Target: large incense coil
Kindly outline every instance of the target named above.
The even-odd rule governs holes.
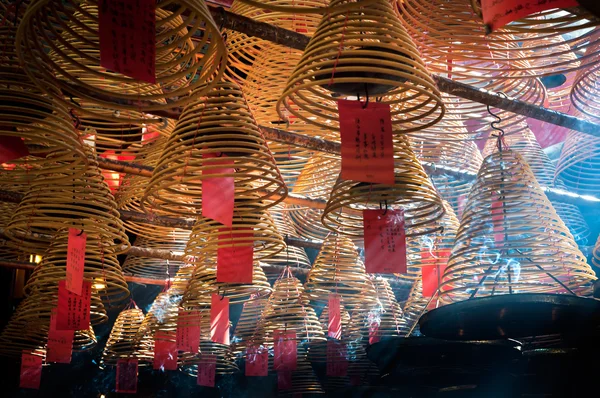
[[[444,107],[440,95],[417,50],[389,1],[379,0],[365,8],[353,0],[332,0],[329,6],[350,5],[354,6],[345,12],[333,11],[325,15],[307,46],[300,61],[291,75],[277,107],[283,120],[293,117],[326,130],[339,131],[339,118],[336,100],[342,97],[379,97],[383,103],[390,104],[392,124],[407,133],[417,131],[437,123],[444,115]]]
[[[584,295],[591,293],[591,283],[596,277],[575,242],[568,229],[554,210],[522,156],[514,151],[506,149],[486,157],[471,191],[456,238],[454,247],[440,287],[440,299],[444,304],[493,295],[528,293],[569,293]]]
[[[233,336],[232,345],[233,352],[236,354],[242,354],[250,346],[260,346],[262,343],[260,336],[255,335],[264,309],[265,309],[268,299],[267,297],[257,297],[244,303],[240,317],[236,325]]]
[[[262,260],[262,263],[267,265],[290,266],[297,268],[311,268],[311,263],[304,248],[292,246],[286,244],[285,250]],[[287,210],[281,203],[268,210],[275,224],[277,231],[286,238],[299,238],[298,234],[295,230]],[[267,276],[278,276],[271,273]]]
[[[600,234],[595,244],[592,255],[592,260],[593,264],[597,267],[600,267]]]
[[[198,366],[208,362],[205,356],[210,355],[214,355],[216,358],[216,364],[215,375],[225,375],[237,373],[239,369],[235,361],[235,358],[229,346],[208,341],[202,340],[200,342],[199,353],[182,353],[180,356],[181,366],[181,370],[190,376],[197,377],[198,371]],[[205,329],[208,334],[210,329]]]
[[[339,157],[329,155],[322,153],[315,153],[308,161],[303,168],[292,189],[295,194],[300,194],[315,199],[327,199],[336,181],[341,170],[341,161]],[[295,229],[299,236],[306,239],[323,240],[331,231],[325,227],[321,222],[322,210],[295,205],[287,205],[289,216],[293,223]]]
[[[216,258],[218,248],[227,248],[249,246],[254,246],[254,260],[261,260],[275,255],[285,249],[285,244],[270,214],[265,210],[261,210],[260,204],[256,207],[252,204],[241,203],[241,207],[235,206],[231,229],[214,220],[201,218],[195,223],[185,253],[189,255],[201,258]],[[245,234],[249,236],[237,236],[234,234]]]
[[[527,78],[568,72],[580,68],[582,64],[593,62],[590,56],[578,59],[572,55],[590,45],[591,34],[588,29],[598,24],[590,19],[591,15],[587,13],[580,15],[554,10],[538,13],[516,21],[487,34],[481,16],[473,12],[472,2],[468,0],[447,1],[443,0],[426,1],[422,0],[398,1],[401,17],[418,46],[432,72],[447,73],[461,78],[469,76],[483,80],[498,69],[502,71],[499,78]],[[565,40],[563,35],[569,33],[569,39]]]
[[[349,346],[351,342],[351,338],[349,334],[350,315],[344,307],[342,303],[340,305],[341,335],[337,342],[346,346],[347,351],[353,351],[351,352],[347,352],[347,357],[350,359],[354,359],[356,355],[356,350],[352,350]],[[308,358],[313,363],[323,363],[327,362],[327,349],[328,341],[315,341],[310,344]],[[327,333],[329,321],[329,307],[326,305],[320,315],[319,320],[324,331]],[[361,345],[360,355],[362,356],[366,355],[362,346]],[[328,335],[328,340],[332,339]]]
[[[21,357],[23,350],[31,351],[45,356],[45,347],[47,340],[50,321],[50,314],[40,314],[39,319],[32,319],[21,316],[25,312],[36,306],[37,297],[26,297],[17,307],[6,325],[0,334],[0,356],[18,359]],[[96,345],[96,340],[93,330],[91,334],[84,330],[75,332],[74,342],[76,342],[73,347],[75,351],[80,351],[92,348]]]
[[[88,234],[101,237],[104,249],[109,253],[119,254],[127,250],[129,242],[118,213],[114,199],[98,168],[98,163],[91,157],[87,168],[84,163],[80,167],[84,167],[85,173],[81,177],[69,178],[63,183],[59,184],[40,175],[27,192],[12,216],[11,221],[5,230],[5,234],[17,245],[39,253],[49,246],[50,242],[47,236],[53,236],[58,230],[70,227],[82,230]]]
[[[15,28],[5,26],[0,28],[0,38],[4,44],[0,52],[0,136],[22,138],[31,155],[10,162],[34,168],[41,174],[45,174],[49,177],[57,170],[65,170],[64,166],[59,163],[47,162],[45,158],[50,153],[54,153],[53,157],[69,163],[71,167],[87,162],[78,134],[74,128],[67,107],[43,93],[35,85],[35,80],[40,79],[40,71],[31,65],[27,69],[28,77],[20,64],[15,49]],[[60,95],[60,91],[53,81],[49,81],[47,90],[55,95]],[[69,149],[69,154],[65,153]]]
[[[403,336],[408,337],[419,333],[419,327],[418,322],[420,318],[426,311],[427,306],[431,298],[423,297],[422,288],[422,279],[418,278],[413,284],[410,290],[408,299],[403,308],[403,313],[404,315],[402,324],[400,330],[400,334]]]
[[[596,175],[596,171],[600,166],[600,138],[581,133],[574,131],[570,131],[567,136],[559,158],[557,164],[555,178],[557,181],[559,178],[570,191],[582,195],[588,194],[597,196],[600,195],[600,182]]]
[[[315,374],[308,358],[307,350],[301,345],[299,345],[297,351],[297,363],[296,370],[292,371],[291,377],[292,387],[288,390],[278,390],[278,396],[293,396],[296,394],[306,395],[310,396],[313,394],[320,394],[325,393]]]
[[[242,283],[238,284],[217,282],[216,267],[216,254],[214,258],[200,258],[195,262],[196,268],[190,280],[184,299],[188,306],[197,299],[204,300],[203,295],[220,294],[225,297],[229,298],[231,304],[242,303],[252,299],[253,295],[268,295],[272,290],[267,278],[261,266],[260,262],[254,261],[253,266],[251,283]]]
[[[565,184],[560,180],[554,180],[556,167],[549,157],[542,149],[535,137],[527,125],[523,125],[514,133],[508,136],[504,137],[504,143],[511,149],[519,153],[527,163],[540,185],[550,187],[554,187],[567,190]],[[560,200],[553,200],[552,204],[556,212],[567,226],[578,244],[587,244],[587,239],[590,233],[587,223],[578,207],[574,204],[561,202]],[[496,150],[497,143],[489,141],[484,149],[483,154],[487,156]]]
[[[116,254],[106,245],[105,241],[92,234],[88,234],[85,249],[85,262],[83,272],[83,278],[92,284],[95,294],[102,298],[104,304],[107,308],[122,307],[125,301],[129,299],[129,291],[126,283]],[[26,294],[35,294],[36,290],[43,288],[55,289],[58,285],[58,281],[66,277],[68,244],[68,230],[59,230],[56,235],[54,240],[43,256],[42,261],[35,268],[25,287]],[[106,318],[104,313],[101,318]],[[92,325],[96,323],[92,319]]]
[[[154,279],[166,279],[176,274],[180,267],[184,265],[184,261],[169,260],[145,257],[128,254],[123,266],[123,272],[129,274],[136,276]],[[173,230],[172,235],[179,231],[182,237],[173,239],[173,236],[165,236],[164,241],[159,241],[142,236],[138,236],[135,241],[135,246],[150,249],[166,250],[172,252],[176,252],[183,253],[187,242],[186,235],[189,237],[190,231],[181,230],[177,231]]]
[[[411,147],[419,161],[441,167],[477,173],[483,159],[475,143],[469,140],[468,132],[461,121],[451,115],[447,115],[442,122],[422,133],[422,137],[410,137]],[[451,205],[455,212],[459,213],[462,200],[467,196],[472,185],[472,181],[461,180],[439,173],[430,176],[441,197]],[[454,136],[458,140],[461,136],[465,141],[447,141],[439,140],[438,129],[454,128],[457,132]],[[428,137],[424,138],[427,133]]]
[[[394,185],[364,183],[338,178],[331,193],[322,217],[323,225],[332,230],[345,235],[359,237],[363,236],[363,227],[362,210],[369,209],[382,209],[385,203],[386,208],[397,209],[404,209],[404,214],[406,237],[412,237],[431,233],[439,229],[437,223],[444,213],[442,201],[415,155],[405,137],[400,136],[395,139],[394,151],[395,179]]]
[[[425,266],[434,266],[441,267],[445,266],[450,255],[459,226],[459,222],[454,212],[447,202],[444,202],[446,212],[439,222],[440,227],[440,231],[430,234],[408,239],[406,243],[407,261],[407,273],[395,275],[401,279],[414,281],[421,279],[421,269]]]
[[[191,216],[200,215],[201,203],[202,181],[207,178],[233,177],[235,182],[235,199],[241,201],[250,200],[265,209],[283,200],[288,191],[285,185],[263,135],[256,124],[238,85],[234,83],[221,82],[205,95],[194,93],[192,102],[185,107],[169,140],[146,189],[144,198],[145,206],[149,204],[154,211]],[[202,173],[222,169],[223,158],[233,163],[234,173],[214,172],[207,176]],[[202,158],[206,155],[216,156],[209,158]]]
[[[309,304],[308,300],[303,298],[303,288],[301,282],[296,278],[288,274],[277,280],[273,287],[273,291],[264,312],[256,334],[264,337],[264,343],[269,347],[273,345],[273,331],[278,330],[296,331],[296,341],[301,342],[324,341],[326,338],[318,318],[314,310]]]
[[[104,365],[115,366],[119,359],[135,358],[139,360],[144,358],[139,358],[137,351],[139,351],[140,343],[136,338],[141,325],[144,319],[144,313],[138,308],[130,308],[120,312],[114,324],[103,352],[102,357],[102,361]],[[150,363],[142,360],[138,362],[141,365],[147,365]],[[144,346],[151,344],[147,337]]]
[[[600,29],[595,29],[592,33],[597,41],[585,51],[585,55],[593,58],[594,63],[583,69],[578,72],[571,88],[570,97],[572,105],[585,116],[596,120],[600,119],[600,99],[598,99],[598,89],[595,84],[600,73],[600,69],[598,66],[598,50],[600,47]]]
[[[320,251],[309,273],[304,287],[305,291],[305,297],[315,303],[328,303],[329,293],[335,293],[339,295],[345,307],[352,310],[366,303],[375,304],[376,300],[374,289],[363,264],[359,257],[357,248],[349,238],[335,234],[330,234],[324,241]]]
[[[46,82],[55,80],[62,90],[73,97],[89,99],[110,109],[126,109],[147,111],[165,109],[183,105],[190,100],[189,91],[203,86],[208,89],[220,79],[225,69],[226,59],[225,45],[205,3],[196,1],[182,0],[175,3],[161,0],[156,5],[156,84],[143,82],[106,69],[100,66],[100,54],[97,1],[91,0],[83,2],[76,1],[58,2],[51,0],[34,0],[28,8],[17,35],[19,57],[24,65],[33,65],[40,68],[40,77],[38,83],[42,89],[46,89]],[[192,40],[193,35],[199,35],[200,40]],[[52,14],[52,19],[44,18]]]
[[[367,322],[367,327],[373,323],[378,323],[377,333],[380,339],[392,336],[396,336],[400,335],[403,313],[401,308],[395,297],[394,293],[388,281],[382,278],[373,278],[373,282],[376,292],[376,296],[379,301],[379,306],[373,308],[368,312],[366,318]]]
[[[232,78],[241,81],[248,78],[251,73],[256,71],[257,60],[263,53],[271,48],[276,53],[296,58],[300,51],[271,43],[265,40],[236,31],[227,31],[228,65],[227,64],[228,73]],[[289,12],[266,10],[246,4],[239,0],[235,0],[231,8],[230,12],[285,29],[311,36],[321,20],[321,15],[296,14],[291,16]],[[295,6],[295,0],[266,0],[261,2],[264,6]],[[308,0],[307,4],[316,7],[327,5],[328,0]],[[279,73],[276,75],[288,77],[296,63],[291,61],[291,66],[286,68],[287,73]],[[283,85],[274,93],[277,95],[282,91]],[[272,95],[266,89],[267,96]]]

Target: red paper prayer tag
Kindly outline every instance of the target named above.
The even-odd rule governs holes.
[[[177,349],[185,352],[198,353],[200,338],[200,318],[201,316],[199,311],[186,311],[180,308],[178,313],[177,328]]]
[[[216,365],[216,355],[201,355],[200,359],[200,363],[198,365],[197,385],[208,387],[215,387]]]
[[[155,68],[156,57],[155,52],[156,41],[155,14],[155,0],[139,0],[133,1],[111,0],[98,0],[99,18],[100,65],[108,69],[145,82],[156,83]]]
[[[154,348],[153,369],[158,370],[177,370],[177,364],[178,354],[177,349],[176,334],[172,332],[162,332],[160,331],[155,334],[154,341]]]
[[[138,359],[120,359],[117,361],[116,380],[116,393],[124,393],[133,394],[137,393],[138,364]]]
[[[444,250],[435,252],[435,257],[428,251],[421,252],[421,257],[424,263],[427,264],[422,267],[422,293],[423,297],[432,297],[438,289],[443,275],[447,266],[447,263],[451,252],[448,250]]]
[[[72,348],[74,337],[74,330],[57,330],[57,310],[53,308],[51,315],[46,352],[46,362],[66,363],[70,363],[72,355]]]
[[[225,167],[213,169],[202,169],[203,178],[202,183],[202,216],[219,222],[230,228],[232,225],[235,191],[234,177],[207,177],[213,174],[232,174],[236,171],[233,167],[234,161],[227,158],[224,153],[219,159],[215,154],[209,153],[204,153],[203,159],[217,158],[217,159],[205,162],[205,166],[221,165],[231,167]]]
[[[551,9],[575,7],[580,6],[576,0],[481,0],[481,9],[483,16],[484,23],[488,25],[491,31],[498,29],[513,21],[523,18],[529,15]]]
[[[363,210],[363,217],[365,256],[365,267],[367,273],[394,274],[403,274],[407,272],[406,255],[406,242],[404,226],[404,215],[403,210],[396,210],[388,209],[386,210]]]
[[[239,228],[233,229],[225,227],[219,229],[217,256],[217,282],[222,283],[252,283],[253,277],[253,238],[254,234],[251,229],[243,228]]]
[[[60,280],[58,288],[57,319],[56,326],[57,330],[85,330],[89,328],[90,322],[91,283],[87,281],[83,281],[82,286],[82,295],[77,295],[69,291],[66,287],[66,280]]]
[[[379,325],[379,321],[374,321],[370,322],[369,329],[369,344],[374,344],[380,341]]]
[[[346,344],[338,341],[332,340],[327,340],[327,354],[326,375],[328,376],[343,377],[347,375],[348,368],[347,349]]]
[[[292,372],[290,371],[278,371],[277,374],[277,380],[278,390],[288,390],[292,388]]]
[[[341,172],[341,179],[356,181],[387,184],[391,185],[395,183],[391,116],[389,104],[372,102],[365,108],[362,102],[358,101],[338,100],[342,163]]]
[[[22,353],[21,361],[20,376],[20,388],[39,389],[41,380],[42,366],[43,358],[40,356],[32,354],[25,350]]]
[[[220,296],[219,294],[213,294],[211,300],[211,321],[210,325],[211,341],[222,344],[229,345],[230,343],[229,316],[229,298]]]
[[[296,370],[297,366],[297,354],[296,331],[275,330],[273,331],[274,351],[274,356],[273,369],[276,371],[287,371]]]
[[[85,259],[87,234],[80,230],[72,228],[69,228],[68,237],[68,243],[66,267],[66,288],[71,292],[77,295],[81,295],[83,279]]]
[[[249,346],[246,351],[245,372],[245,376],[257,376],[261,377],[268,376],[268,352],[266,349]]]
[[[495,199],[492,203],[491,208],[493,225],[494,239],[495,242],[501,244],[504,242],[504,229],[503,225],[504,215],[503,202]]]
[[[334,294],[330,294],[328,301],[328,337],[336,339],[341,339],[342,327],[341,323],[340,302],[340,297]]]
[[[0,135],[0,164],[24,157],[29,155],[29,151],[24,142],[20,137],[8,136]]]

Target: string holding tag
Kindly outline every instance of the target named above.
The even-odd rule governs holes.
[[[384,202],[385,208],[382,208],[382,202],[380,201],[379,205],[381,210],[383,211],[382,215],[384,216],[386,215],[388,211],[388,206],[386,198],[383,202]]]
[[[368,107],[369,101],[368,85],[365,82],[364,86],[365,90],[365,95],[366,99],[364,104],[361,104],[363,109],[365,109]],[[357,99],[360,103],[360,93],[357,93]]]

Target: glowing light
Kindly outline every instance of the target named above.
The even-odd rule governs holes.
[[[106,288],[106,286],[105,281],[99,278],[95,278],[92,287],[97,290],[101,290]]]
[[[41,255],[37,255],[31,254],[30,257],[30,263],[33,263],[38,264],[42,261],[42,257]]]

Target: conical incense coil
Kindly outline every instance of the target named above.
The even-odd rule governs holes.
[[[229,298],[231,304],[241,303],[252,299],[252,295],[268,295],[272,290],[267,278],[261,266],[260,262],[254,261],[253,266],[251,283],[227,283],[217,282],[216,256],[213,258],[200,258],[195,263],[195,270],[189,282],[189,286],[186,292],[185,300],[194,300],[194,295],[202,295],[219,294]]]
[[[278,390],[278,396],[292,396],[295,394],[309,395],[316,394],[320,394],[324,393],[321,385],[318,380],[308,359],[307,350],[301,345],[299,345],[297,351],[297,365],[296,370],[291,371],[291,389],[287,390]]]
[[[147,347],[154,343],[146,337],[144,342],[137,341],[136,337],[144,318],[143,312],[138,308],[132,308],[121,311],[118,316],[114,324],[103,352],[102,360],[105,365],[115,366],[119,359],[123,359],[134,358],[139,360],[144,358],[139,358],[138,351],[142,346]],[[148,365],[150,362],[140,361],[139,365]]]
[[[321,153],[315,153],[308,161],[302,170],[292,189],[295,194],[300,194],[315,199],[327,199],[336,181],[341,170],[341,160],[338,156],[333,156]],[[308,239],[322,240],[331,232],[320,222],[323,210],[294,205],[286,205],[289,209],[289,215],[298,234],[302,237]]]
[[[574,131],[570,131],[567,136],[556,167],[556,172],[555,179],[562,181],[569,191],[582,195],[600,195],[600,183],[596,175],[597,168],[600,167],[600,138],[581,133]]]
[[[267,258],[261,260],[263,264],[269,265],[286,266],[291,266],[295,268],[311,268],[311,263],[304,248],[292,246],[286,244],[285,250]],[[295,230],[287,210],[281,203],[268,210],[275,224],[277,231],[286,238],[299,238],[298,234]],[[276,275],[267,275],[270,276],[278,276]]]
[[[109,308],[122,307],[125,301],[129,299],[129,290],[115,252],[107,245],[104,240],[92,234],[87,234],[83,279],[90,282],[95,293],[101,297],[105,306]],[[68,230],[59,230],[55,236],[54,240],[43,256],[42,262],[36,267],[25,288],[26,293],[33,292],[43,286],[50,284],[54,288],[58,286],[58,281],[66,277],[68,245]]]
[[[201,217],[194,226],[185,253],[200,258],[216,258],[218,248],[228,248],[246,246],[252,246],[254,250],[254,260],[261,260],[272,256],[285,249],[285,244],[281,235],[277,230],[272,218],[268,212],[260,209],[260,205],[255,207],[251,204],[245,208],[235,207],[231,229],[216,221]]]
[[[265,344],[269,346],[273,346],[273,331],[278,330],[296,331],[296,338],[298,342],[307,342],[319,340],[326,340],[325,335],[314,309],[309,305],[308,300],[302,298],[303,290],[301,282],[291,275],[286,275],[276,281],[266,309],[265,309],[257,334],[264,336]]]
[[[159,161],[145,192],[144,201],[146,207],[151,206],[156,211],[191,216],[200,215],[201,205],[202,182],[208,175],[212,178],[221,177],[233,177],[235,182],[235,198],[242,201],[249,200],[266,208],[281,201],[288,192],[262,133],[257,126],[238,85],[234,83],[221,82],[216,87],[205,94],[195,93],[191,95],[194,99],[183,111]],[[236,169],[232,174],[223,169],[223,161],[231,162],[230,167]]]
[[[46,161],[46,157],[50,152],[57,158],[57,151],[61,154],[58,159],[69,163],[70,168],[87,162],[78,134],[72,123],[67,107],[42,92],[35,85],[35,81],[40,79],[40,71],[30,64],[24,71],[19,62],[15,49],[15,40],[16,28],[5,26],[0,28],[0,38],[4,44],[0,52],[0,136],[22,138],[31,155],[10,162],[20,164],[25,164],[38,170],[38,173],[50,176],[58,169],[65,170],[64,166],[59,163],[51,163]],[[60,90],[53,81],[49,81],[45,90],[55,95],[61,95]],[[35,166],[39,164],[44,164],[43,169]],[[29,73],[28,77],[25,72]]]
[[[454,212],[447,202],[444,202],[446,212],[439,222],[440,227],[440,231],[432,234],[420,236],[408,239],[406,243],[407,253],[407,273],[403,274],[395,274],[398,278],[406,280],[417,280],[420,278],[422,266],[445,266],[447,262],[454,244],[454,240],[459,227],[459,222]]]
[[[595,119],[600,119],[600,99],[598,99],[598,89],[595,83],[600,73],[600,69],[598,66],[598,51],[600,47],[600,29],[597,28],[590,32],[596,40],[585,52],[585,56],[592,57],[594,62],[589,66],[578,71],[572,86],[570,94],[571,104],[580,112],[587,117]]]
[[[595,266],[600,267],[600,235],[597,240],[593,250],[593,254],[592,261]]]
[[[45,352],[45,347],[47,343],[51,312],[57,305],[56,287],[53,295],[45,291],[37,292],[25,298],[17,308],[0,335],[0,356],[20,358],[23,350],[32,350],[38,352]],[[93,330],[90,325],[88,329],[74,331],[73,351],[77,352],[90,350],[96,346],[97,340]],[[92,319],[95,311],[97,316],[100,309],[106,322],[107,317],[99,299],[92,293]]]
[[[359,237],[363,236],[363,224],[362,209],[381,209],[385,202],[387,208],[395,209],[399,208],[404,210],[404,216],[406,236],[411,237],[431,233],[438,230],[437,221],[443,216],[444,212],[442,201],[419,162],[412,151],[405,137],[397,137],[394,147],[395,167],[395,181],[394,185],[363,183],[339,178],[333,188],[322,217],[323,225],[332,230],[345,235]]]
[[[333,11],[324,16],[317,30],[307,46],[300,61],[291,75],[277,107],[282,119],[286,120],[292,116],[323,129],[335,131],[339,129],[337,102],[338,97],[355,98],[380,97],[382,102],[390,104],[392,109],[392,124],[406,132],[413,132],[435,124],[443,116],[444,108],[440,95],[418,52],[389,1],[381,0],[364,8],[356,1],[342,0],[331,0],[330,7],[353,4],[347,11]]]
[[[365,303],[375,304],[376,300],[373,286],[366,273],[364,265],[359,257],[357,248],[349,238],[335,234],[330,234],[324,241],[320,251],[308,275],[305,285],[305,297],[313,302],[322,303],[327,303],[331,292],[339,295],[345,307],[351,310]]]
[[[239,81],[248,80],[252,72],[256,72],[259,57],[272,48],[274,53],[285,54],[282,60],[287,66],[283,73],[278,69],[274,70],[274,80],[280,80],[280,76],[285,78],[282,85],[278,85],[274,92],[278,95],[282,90],[289,75],[295,66],[295,62],[286,61],[287,57],[298,57],[301,52],[297,50],[275,44],[259,38],[235,31],[227,30],[228,67],[228,76]],[[240,0],[236,0],[230,8],[230,12],[261,22],[310,36],[314,33],[321,19],[321,15],[309,14],[296,14],[292,15],[288,12],[261,9],[244,3]],[[296,5],[295,0],[265,0],[260,3],[265,6],[291,6]],[[307,2],[316,7],[327,6],[328,0],[311,0]],[[270,97],[270,90],[264,90],[266,95]]]
[[[38,305],[39,297],[29,296],[21,302],[0,334],[0,356],[14,358],[20,358],[23,350],[32,351],[44,356],[48,335],[50,320],[50,313],[41,313],[37,318],[25,316],[23,314],[33,312]],[[91,327],[87,330],[75,331],[74,338],[73,351],[77,352],[84,351],[94,348],[97,343],[96,337]]]
[[[403,309],[403,323],[400,329],[400,334],[407,337],[419,332],[419,327],[418,322],[420,318],[426,311],[427,306],[430,301],[429,297],[423,297],[422,288],[422,277],[421,277],[415,281],[410,290],[408,299]]]
[[[585,49],[589,44],[590,34],[585,30],[598,23],[590,22],[590,14],[577,15],[555,10],[535,14],[502,27],[490,33],[486,31],[481,15],[473,12],[472,3],[468,0],[447,1],[441,0],[428,1],[422,0],[410,0],[399,3],[400,15],[418,46],[426,63],[433,72],[448,74],[459,77],[467,75],[483,80],[492,73],[501,71],[503,77],[526,78],[562,73],[577,69],[581,62],[590,63],[589,57],[579,61],[570,54]],[[560,35],[570,32],[568,43]]]
[[[147,111],[165,109],[183,105],[190,100],[189,92],[204,85],[207,90],[222,77],[226,62],[226,51],[224,43],[205,3],[195,1],[181,0],[176,3],[160,0],[156,5],[156,84],[143,82],[106,69],[100,66],[100,51],[97,1],[91,0],[83,2],[70,1],[59,3],[49,0],[36,0],[30,5],[17,34],[18,54],[23,63],[40,68],[38,83],[43,90],[48,81],[56,81],[60,88],[72,97],[93,99],[96,103],[110,108]],[[201,36],[200,40],[194,41],[191,37],[197,34]],[[43,15],[54,15],[53,21],[48,20]]]
[[[101,237],[104,249],[118,254],[127,250],[129,245],[128,239],[119,216],[114,199],[99,170],[95,160],[89,159],[89,167],[79,166],[85,168],[85,173],[82,177],[72,178],[60,184],[54,183],[41,176],[30,188],[20,203],[5,231],[6,235],[14,242],[21,247],[30,249],[39,253],[49,246],[50,242],[48,236],[52,236],[58,230],[69,227],[81,229],[88,234]]]
[[[529,166],[539,184],[548,187],[553,187],[568,190],[561,180],[554,180],[556,168],[554,164],[542,149],[532,132],[526,125],[520,125],[518,131],[508,136],[504,137],[504,143],[511,149],[517,152],[522,156]],[[551,202],[556,212],[567,226],[578,244],[587,244],[587,239],[590,233],[587,223],[578,207],[570,203],[566,203],[556,200]],[[497,144],[490,140],[483,151],[484,157],[496,151]]]
[[[155,279],[165,279],[175,275],[180,266],[184,265],[183,261],[168,260],[162,259],[137,256],[128,254],[123,266],[123,272],[129,274],[136,276]],[[187,242],[187,239],[173,240],[169,239],[167,236],[163,242],[152,239],[148,239],[143,236],[138,236],[135,241],[135,245],[138,247],[161,250],[166,250],[170,252],[178,252],[183,253]],[[187,232],[189,238],[190,231],[180,231]]]
[[[483,159],[474,141],[468,141],[469,135],[462,122],[452,115],[447,115],[440,123],[422,133],[422,137],[428,134],[428,138],[416,137],[410,137],[411,147],[419,161],[433,165],[434,168],[439,167],[465,171],[474,173],[478,171]],[[461,205],[466,198],[472,185],[472,181],[460,180],[442,173],[436,173],[430,177],[441,197],[450,204],[456,213],[460,213]],[[464,141],[448,141],[440,140],[439,129],[449,129],[456,129],[455,138],[463,137]]]
[[[523,158],[515,151],[504,149],[485,158],[468,200],[451,256],[440,287],[440,299],[444,304],[493,295],[528,293],[564,293],[585,295],[591,292],[591,283],[596,277],[580,251],[568,229],[556,213]]]
[[[401,321],[403,317],[403,313],[401,308],[395,297],[394,293],[388,281],[382,278],[373,278],[373,283],[375,287],[377,298],[380,304],[369,311],[366,317],[368,327],[377,323],[377,335],[380,339],[391,336],[396,336],[400,335]]]
[[[349,335],[349,330],[350,316],[348,312],[344,307],[342,303],[340,303],[340,313],[341,335],[339,336],[338,343],[346,346],[348,359],[355,359],[356,353],[355,351],[351,352],[348,346],[350,340]],[[323,363],[327,362],[327,349],[328,341],[317,341],[310,343],[308,359],[313,363]],[[329,307],[326,305],[320,315],[319,320],[324,331],[328,334],[329,316]],[[328,335],[328,340],[332,339]]]
[[[232,349],[235,354],[239,354],[244,353],[248,346],[260,346],[262,343],[262,339],[258,336],[255,335],[264,309],[265,309],[268,299],[267,297],[258,297],[244,303],[240,317],[236,325],[232,342]]]

